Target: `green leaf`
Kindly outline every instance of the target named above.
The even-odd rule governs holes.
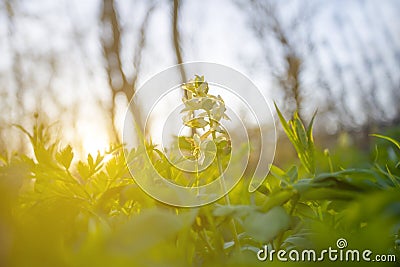
[[[63,166],[68,170],[70,167],[74,154],[72,151],[72,147],[69,145],[62,150],[56,154],[56,160]]]
[[[13,126],[18,128],[19,129],[28,136],[32,143],[34,143],[34,141],[35,141],[33,136],[30,134],[28,130],[27,130],[22,126],[17,124],[13,124]]]
[[[104,158],[105,157],[100,154],[100,151],[98,151],[95,163],[96,167],[97,165],[98,167],[103,160]],[[111,154],[113,152],[106,152]]]
[[[290,217],[282,207],[275,207],[266,213],[256,212],[252,212],[244,221],[243,225],[244,229],[250,236],[256,240],[265,244],[270,242],[279,234],[284,231],[288,229],[290,225]]]
[[[261,209],[264,211],[267,211],[277,206],[281,206],[282,205],[291,199],[296,193],[295,191],[291,190],[280,190],[282,191],[275,192],[270,194],[262,205]]]
[[[326,188],[313,188],[312,190],[308,190],[301,194],[301,199],[306,200],[351,200],[355,198],[358,195],[357,192],[345,190]]]
[[[191,142],[189,141],[191,138],[183,136],[178,136],[178,145],[181,150],[186,150],[190,151],[192,147]]]
[[[114,157],[108,161],[105,167],[106,167],[106,169],[107,173],[110,178],[114,178],[118,176],[119,170],[116,158]]]
[[[290,141],[293,143],[291,144],[295,144],[295,139],[291,129],[289,125],[286,120],[277,106],[275,102],[274,103],[275,107],[279,118],[283,128]]]
[[[396,186],[398,188],[400,188],[399,178],[391,173],[391,172],[388,166],[386,164],[387,176],[389,177],[395,187]]]
[[[358,181],[359,182],[364,182],[368,180],[375,181],[376,181],[379,177],[376,172],[373,171],[369,169],[353,168],[350,169],[346,169],[344,170],[331,173],[321,173],[315,176],[314,181],[318,182],[333,178],[343,181],[344,181],[347,177],[349,182],[351,181],[354,183]]]
[[[263,184],[261,184],[257,189],[257,191],[266,196],[267,196],[271,193],[270,192],[267,187]]]
[[[372,136],[380,138],[387,140],[391,142],[399,149],[400,149],[400,142],[390,137],[378,134],[370,134],[370,136]]]
[[[291,183],[295,182],[298,178],[298,169],[296,165],[294,165],[288,170],[287,175],[289,178]]]
[[[196,213],[194,210],[177,215],[166,210],[156,209],[150,209],[142,211],[141,214],[133,218],[126,224],[122,227],[118,228],[116,232],[107,243],[109,249],[112,249],[121,253],[125,253],[131,257],[134,255],[138,256],[143,253],[168,240],[173,240],[178,233],[188,227],[193,223]]]
[[[313,179],[308,178],[304,178],[302,179],[297,181],[293,186],[294,189],[300,194],[301,194],[306,191],[310,189],[310,188],[317,187],[313,181]],[[323,184],[321,183],[321,185],[325,185]]]
[[[311,144],[313,147],[314,143],[313,135],[312,133],[314,121],[317,114],[317,111],[315,111],[309,124],[307,130],[307,136],[309,144]]]
[[[191,128],[203,128],[208,125],[208,121],[207,121],[203,118],[195,118],[190,120],[186,122],[185,121],[185,125]]]
[[[94,160],[91,154],[88,154],[87,160],[88,162],[88,164],[91,170],[92,169],[93,171],[94,167]]]
[[[289,185],[289,180],[288,176],[285,171],[284,171],[278,167],[272,164],[270,166],[270,173],[275,177],[284,183],[284,184]]]
[[[90,167],[86,164],[81,161],[79,161],[77,167],[78,173],[79,173],[81,177],[86,179],[87,178],[91,175],[90,171]]]
[[[284,130],[290,141],[293,145],[302,164],[310,175],[315,173],[315,160],[314,155],[315,151],[314,146],[312,134],[312,126],[316,112],[313,117],[307,130],[305,129],[304,125],[299,116],[297,110],[294,114],[292,120],[286,121],[276,104],[274,103],[275,107]]]
[[[308,145],[307,136],[305,128],[299,116],[297,111],[296,111],[293,118],[294,124],[295,133],[297,137],[297,139],[301,142],[298,144],[300,144],[304,151],[305,150],[306,150]]]
[[[297,202],[297,203],[295,207],[296,213],[303,217],[310,218],[314,218],[316,216],[316,212],[308,205],[301,202]]]

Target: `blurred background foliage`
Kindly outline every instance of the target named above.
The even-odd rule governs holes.
[[[376,132],[400,141],[400,54],[399,1],[391,1],[218,1],[162,0],[140,1],[95,0],[91,1],[2,0],[0,4],[0,110],[0,266],[249,266],[267,263],[258,263],[254,252],[265,244],[275,248],[326,248],[334,245],[339,236],[346,238],[352,248],[367,248],[377,253],[399,255],[399,182],[399,149],[391,141],[368,135]],[[136,186],[127,169],[120,138],[123,118],[128,101],[145,80],[172,64],[196,60],[217,62],[236,68],[251,78],[267,97],[275,100],[282,113],[275,118],[279,122],[279,138],[274,165],[264,185],[256,193],[248,194],[248,179],[244,179],[230,195],[231,206],[222,201],[198,209],[179,209],[161,204],[148,196]],[[285,124],[289,117],[307,127],[316,109],[313,136],[308,135],[306,146],[296,143]],[[150,146],[126,151],[132,164],[146,173],[146,167],[138,163],[144,149],[156,149]],[[138,123],[143,123],[146,114],[140,114],[141,106],[151,104],[142,99],[130,111]],[[236,246],[230,223],[235,220],[240,246]],[[164,172],[169,170],[155,151],[155,160]],[[251,173],[257,159],[252,157],[247,174]],[[249,132],[257,135],[257,129],[248,124]]]

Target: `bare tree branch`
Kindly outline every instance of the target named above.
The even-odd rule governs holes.
[[[183,59],[181,51],[181,44],[179,28],[179,22],[180,4],[181,0],[173,0],[173,9],[172,22],[173,36],[173,40],[177,64],[181,64],[183,63]],[[184,69],[182,65],[180,65],[180,69],[182,81],[182,83],[186,82],[187,80],[186,74]],[[187,92],[188,91],[184,90],[184,93],[187,98]]]
[[[152,1],[143,20],[139,32],[139,37],[137,42],[133,61],[134,71],[131,77],[127,77],[123,67],[121,56],[122,45],[121,42],[122,39],[120,21],[116,8],[116,4],[114,0],[103,0],[101,19],[102,25],[102,31],[101,42],[103,50],[103,54],[106,62],[105,68],[107,75],[108,83],[111,90],[111,104],[109,110],[109,114],[114,134],[115,141],[120,142],[118,131],[115,124],[115,114],[116,110],[115,103],[116,98],[119,93],[124,94],[129,102],[132,99],[136,91],[136,85],[142,59],[142,54],[146,40],[145,36],[151,15],[155,7]],[[138,103],[132,103],[131,110],[139,129],[142,129],[143,124],[140,112],[140,108]]]

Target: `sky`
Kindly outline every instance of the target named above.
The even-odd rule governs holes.
[[[17,102],[21,98],[26,111],[22,124],[29,121],[29,115],[41,104],[52,120],[61,120],[74,127],[64,127],[63,135],[67,142],[75,142],[77,137],[83,139],[83,146],[86,152],[93,152],[108,145],[107,124],[98,119],[101,112],[96,105],[99,101],[105,103],[110,96],[101,58],[101,48],[98,37],[100,30],[98,20],[100,9],[98,0],[79,1],[17,0],[16,19],[9,24],[3,8],[0,9],[0,54],[0,80],[3,108],[7,110],[6,121],[19,120],[20,116]],[[368,93],[360,94],[355,83],[360,82],[366,88],[373,86],[374,81],[379,81],[380,93],[376,96],[385,108],[385,113],[389,118],[395,111],[389,88],[400,82],[400,2],[394,0],[384,1],[364,0],[338,0],[319,3],[319,8],[305,34],[310,34],[315,46],[315,55],[319,68],[310,67],[305,78],[323,75],[335,85],[336,76],[335,67],[339,66],[344,69],[343,78],[346,90],[350,90],[349,105],[354,111],[362,108],[357,98]],[[264,59],[267,53],[275,53],[274,49],[266,52],[251,29],[249,19],[236,2],[226,0],[216,1],[208,0],[200,1],[188,0],[182,2],[181,21],[182,50],[185,61],[208,61],[226,65],[236,69],[250,78],[270,101],[281,96],[269,73],[271,67]],[[157,73],[175,64],[171,36],[170,21],[171,9],[168,1],[159,1],[150,22],[147,44],[143,56],[143,64],[138,81],[140,85]],[[129,73],[132,69],[132,60],[138,26],[145,14],[146,1],[117,1],[122,25],[126,34],[123,41],[123,57],[125,70]],[[23,79],[26,84],[22,97],[15,94],[17,86],[13,80],[12,49],[20,51],[23,62]],[[323,98],[323,93],[315,88],[312,78],[304,94],[312,100],[306,109],[313,111]],[[289,17],[293,9],[301,8],[304,1],[280,1],[279,5],[282,18]],[[69,113],[52,115],[59,105],[67,106],[80,102],[79,109]],[[124,99],[119,99],[117,120],[121,129],[127,104]],[[46,58],[50,53],[56,56],[57,74],[52,76]],[[339,98],[343,85],[337,83],[334,93]],[[356,81],[349,73],[360,72],[361,81]],[[56,91],[55,97],[43,92],[49,88]],[[377,77],[361,73],[371,73],[371,68]],[[46,87],[51,81],[52,87]]]

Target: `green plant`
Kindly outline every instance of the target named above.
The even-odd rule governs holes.
[[[228,134],[221,123],[222,119],[230,120],[226,113],[225,103],[220,95],[216,96],[209,93],[209,87],[203,76],[196,76],[195,78],[182,86],[183,89],[187,91],[183,100],[185,107],[181,112],[186,113],[183,118],[184,124],[193,129],[203,128],[204,133],[199,136],[196,132],[192,137],[185,138],[191,145],[191,153],[197,162],[196,174],[197,176],[197,186],[199,186],[198,165],[202,154],[207,154],[207,144],[205,141],[211,136],[212,141],[216,146],[216,163],[218,170],[219,181],[223,191],[226,192],[227,190],[224,178],[224,172],[221,159],[226,157],[230,150],[230,139]],[[240,244],[235,223],[233,219],[229,222],[233,237],[235,246],[240,250]],[[228,195],[225,195],[225,199],[226,205],[230,206],[230,200]]]
[[[208,83],[204,79],[204,77],[196,76],[195,78],[182,86],[187,92],[182,100],[185,106],[181,113],[185,113],[183,117],[183,121],[185,125],[193,130],[198,129],[202,129],[204,133],[200,135],[195,131],[191,131],[195,134],[189,137],[185,137],[185,140],[190,143],[190,149],[192,157],[194,157],[198,165],[203,163],[205,155],[208,151],[207,143],[207,139],[211,138],[217,148],[216,155],[217,164],[219,175],[223,175],[222,157],[229,153],[230,147],[230,139],[228,134],[222,125],[220,120],[224,119],[229,120],[229,118],[226,114],[226,109],[224,101],[220,95],[216,96],[208,93],[209,89]],[[226,190],[224,179],[221,179],[221,186]],[[227,203],[229,203],[229,198],[226,198]]]
[[[313,136],[312,132],[312,128],[316,112],[314,114],[307,128],[304,125],[299,116],[297,111],[293,114],[293,118],[287,122],[281,112],[275,103],[274,103],[279,119],[288,138],[293,145],[302,164],[309,174],[315,174],[315,152]]]
[[[203,172],[186,176],[169,163],[165,155],[152,142],[146,142],[146,146],[127,151],[122,145],[111,145],[108,151],[78,159],[71,146],[62,147],[54,138],[54,129],[38,122],[31,131],[17,125],[29,138],[33,149],[33,155],[15,154],[0,157],[0,266],[258,266],[267,264],[257,260],[256,252],[263,247],[286,250],[315,248],[321,250],[334,245],[338,238],[346,238],[352,248],[369,249],[376,253],[400,255],[400,187],[399,157],[390,151],[399,147],[397,139],[375,134],[389,144],[377,143],[377,149],[371,153],[371,162],[363,162],[362,167],[343,168],[335,157],[316,157],[318,146],[313,142],[312,123],[306,128],[296,115],[288,123],[276,109],[286,133],[296,149],[301,165],[294,164],[286,169],[274,165],[262,186],[254,194],[247,191],[250,176],[244,178],[229,194],[229,198],[198,208],[179,208],[166,205],[147,196],[132,179],[126,164],[138,171],[134,174],[147,177],[149,167],[141,159],[150,154],[152,164],[172,181],[189,186],[207,183],[219,175],[229,159],[230,141],[221,124],[225,112],[223,98],[210,95],[208,85],[201,76],[185,85],[190,92],[185,101],[185,122],[188,127],[196,129],[192,136],[178,137],[179,148],[186,151],[185,156],[201,162],[201,153],[207,153],[206,140],[217,143],[217,160]],[[347,262],[323,262],[339,266],[352,264]],[[280,262],[270,262],[270,266],[281,266]],[[295,266],[309,266],[308,261]],[[389,263],[384,266],[395,266],[396,262]]]

